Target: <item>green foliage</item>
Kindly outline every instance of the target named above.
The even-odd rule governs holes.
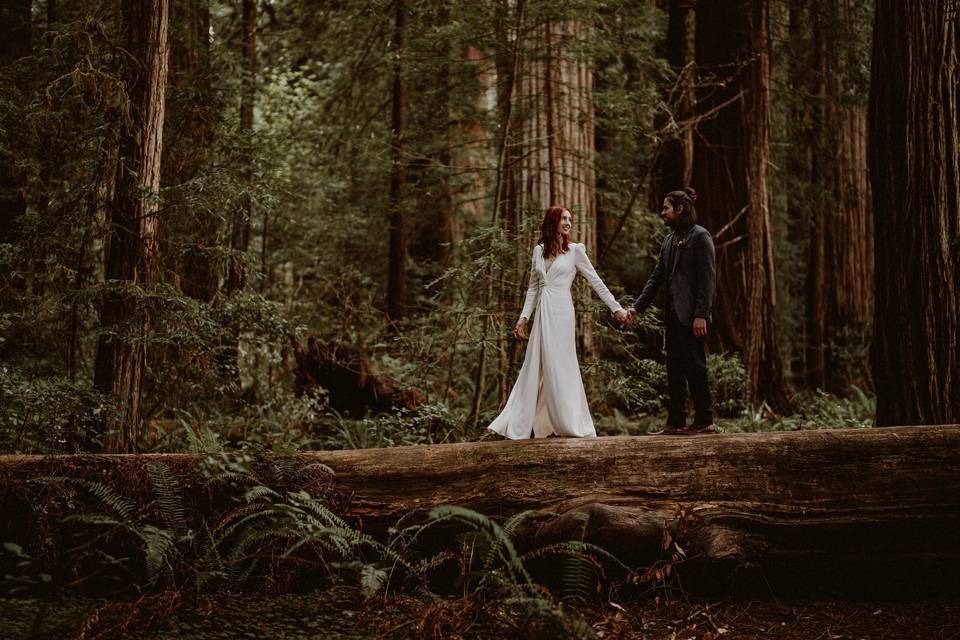
[[[0,363],[0,450],[9,453],[75,453],[87,448],[96,437],[98,424],[107,416],[111,415],[112,409],[102,396],[91,388],[90,380],[58,376],[50,377],[32,376],[10,366]]]
[[[739,419],[723,422],[724,429],[731,432],[748,431],[780,431],[812,429],[864,428],[872,426],[876,408],[876,398],[855,386],[851,386],[850,393],[847,397],[839,397],[821,390],[800,394],[797,399],[798,408],[795,414],[788,416],[776,416],[765,405],[758,409],[748,409]]]
[[[739,357],[735,355],[725,353],[721,354],[712,353],[707,356],[708,375],[714,400],[714,409],[716,414],[721,417],[733,417],[741,415],[748,407],[747,378],[746,372]]]
[[[876,408],[876,398],[868,394],[855,385],[851,387],[851,393],[849,397],[838,397],[820,390],[803,397],[796,418],[797,422],[804,421],[802,426],[822,428],[862,428],[872,426]]]
[[[318,431],[322,434],[311,443],[318,449],[360,449],[435,443],[449,441],[461,429],[460,421],[445,404],[434,403],[422,405],[413,410],[400,408],[391,413],[360,419],[350,419],[331,411],[329,416],[319,422]]]
[[[407,558],[408,573],[390,574],[394,583],[400,578],[413,581],[417,589],[435,599],[448,591],[451,577],[467,608],[463,613],[464,618],[496,625],[498,635],[545,638],[560,637],[593,638],[594,632],[577,613],[564,605],[564,601],[592,601],[602,581],[607,581],[606,567],[614,567],[628,577],[634,574],[616,558],[595,544],[574,540],[520,551],[517,546],[520,532],[536,514],[531,511],[516,514],[501,524],[477,512],[457,506],[443,506],[432,509],[421,523],[403,526],[404,520],[415,518],[418,514],[410,514],[393,529],[389,546],[397,554]],[[558,594],[554,595],[529,569],[532,564],[557,570]]]

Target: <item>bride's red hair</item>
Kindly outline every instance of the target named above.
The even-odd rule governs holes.
[[[567,236],[561,236],[559,248],[557,245],[557,239],[560,234],[559,230],[563,212],[567,210],[564,206],[551,206],[546,212],[541,227],[541,235],[539,243],[543,245],[543,255],[545,259],[562,253],[566,253],[569,247],[569,240]]]

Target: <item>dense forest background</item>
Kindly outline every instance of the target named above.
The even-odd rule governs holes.
[[[740,2],[599,0],[380,0],[312,3],[302,0],[6,0],[0,18],[0,445],[4,452],[211,450],[237,443],[272,448],[345,448],[478,439],[507,397],[526,345],[510,338],[544,208],[561,203],[575,212],[575,232],[608,285],[624,303],[639,293],[666,230],[656,214],[665,192],[690,185],[699,192],[698,213],[717,245],[719,281],[709,361],[720,424],[730,431],[872,425],[958,421],[958,264],[956,91],[940,80],[956,76],[956,48],[931,51],[928,76],[896,63],[918,44],[901,14],[909,4],[860,0],[753,0]],[[600,433],[641,433],[661,419],[665,387],[660,316],[651,309],[634,329],[621,329],[591,294],[578,290],[579,357]],[[916,93],[896,93],[906,81],[947,96],[945,111],[915,122]],[[923,12],[949,11],[925,0]],[[874,28],[890,31],[875,45]]]

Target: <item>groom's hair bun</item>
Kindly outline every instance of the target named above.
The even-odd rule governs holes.
[[[693,188],[687,187],[682,190],[678,190],[668,193],[666,197],[674,207],[683,206],[682,215],[679,221],[684,224],[691,224],[697,222],[697,214],[694,204],[697,198],[697,193]]]

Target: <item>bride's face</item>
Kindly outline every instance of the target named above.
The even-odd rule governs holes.
[[[570,232],[572,227],[572,215],[569,210],[564,210],[564,211],[561,217],[559,228],[560,234],[565,237],[569,237]]]

